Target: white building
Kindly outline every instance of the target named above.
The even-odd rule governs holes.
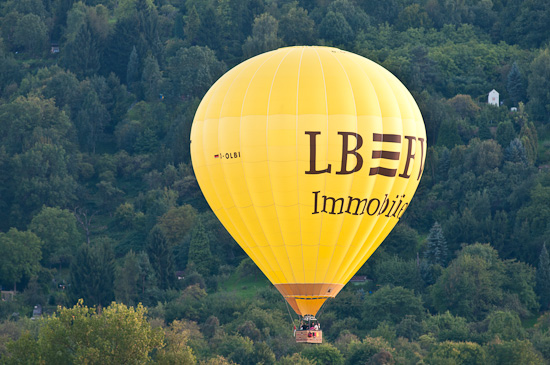
[[[498,107],[499,105],[499,93],[494,89],[489,93],[488,98],[488,104],[494,105]]]

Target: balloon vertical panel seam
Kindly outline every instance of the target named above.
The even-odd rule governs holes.
[[[273,201],[275,201],[275,197],[273,191],[273,187],[271,179],[271,172],[269,168],[269,159],[270,161],[269,152],[269,140],[268,136],[269,130],[269,111],[271,100],[271,95],[273,90],[273,86],[278,73],[280,67],[286,58],[294,49],[291,49],[281,60],[273,76],[270,89],[269,91],[266,112],[266,140],[267,168],[270,180],[270,190],[272,197]],[[296,281],[294,271],[292,267],[292,263],[288,254],[288,251],[285,245],[286,258],[288,261],[290,270],[295,283]],[[279,229],[283,243],[285,243],[285,238],[282,232],[281,224],[278,220]],[[275,213],[278,218],[278,212],[275,206]],[[285,281],[289,283],[289,281],[285,274]]]
[[[281,273],[280,277],[286,281],[288,280],[285,274],[282,266],[278,258],[273,249],[274,246],[270,245],[268,237],[266,236],[263,228],[262,223],[258,215],[256,210],[256,206],[252,204],[254,213],[256,214],[257,221],[260,227],[261,232],[264,236],[267,245],[261,246],[256,244],[256,247],[268,247],[276,261],[276,265]],[[242,102],[241,106],[240,119],[242,122],[243,115],[243,111],[247,95],[251,85],[253,82],[257,74],[264,65],[276,55],[274,51],[272,57],[268,57],[257,69],[254,74],[251,78],[247,86]],[[263,259],[271,269],[273,271],[273,267],[271,262],[266,258],[262,252]],[[239,149],[242,144],[241,142],[242,134],[241,126],[239,123]],[[243,175],[246,176],[246,173],[244,169],[244,164],[241,159],[241,167],[243,167]],[[249,192],[250,188],[246,178],[245,179],[245,183],[247,187],[247,191]],[[282,61],[290,52],[289,52],[282,58],[281,63]]]
[[[362,264],[364,257],[368,255],[376,241],[371,239],[372,235],[372,230],[366,235],[365,245],[360,247],[356,255],[353,259],[349,261],[345,270],[341,270],[337,282],[343,282],[348,275],[346,273],[350,271],[355,272],[359,269]],[[383,73],[379,77],[391,91],[391,95],[393,99],[397,99],[387,79]],[[382,114],[381,132],[384,134],[385,125],[384,120],[388,119]],[[368,244],[368,248],[365,253],[360,260],[356,261],[358,256],[361,252],[361,249],[365,249]],[[379,180],[379,176],[372,187],[374,191],[380,184],[384,180]],[[390,193],[395,183],[395,178],[390,185]],[[378,221],[373,221],[373,230],[377,225]],[[378,91],[376,90],[376,86],[373,85],[375,90],[375,94],[378,95]],[[401,125],[401,135],[403,135],[403,129]],[[396,107],[399,107],[399,103],[395,102]],[[359,67],[366,73],[363,68],[363,67]],[[389,219],[384,226],[385,227],[389,221]],[[382,227],[379,232],[383,231]],[[358,61],[355,63],[360,65]],[[401,114],[401,111],[398,112]],[[387,97],[388,95],[384,95]]]
[[[327,159],[329,155],[328,150],[329,134],[328,136],[329,126],[329,117],[328,102],[327,85],[326,81],[325,72],[321,58],[317,49],[313,48],[318,58],[321,70],[321,73],[323,77],[323,82],[325,94],[325,112],[326,118],[327,138],[326,136],[327,142],[327,149],[326,153]],[[324,218],[322,215],[320,220],[319,235],[319,240],[317,252],[317,259],[315,269],[314,282],[317,276],[318,265],[319,251],[320,251],[319,247],[322,241],[322,235]],[[323,190],[326,190],[327,181],[327,177],[324,176]]]
[[[300,196],[299,161],[298,157],[299,155],[298,139],[299,109],[299,92],[300,82],[301,66],[304,52],[306,48],[302,48],[302,51],[298,68],[297,84],[296,97],[296,101],[295,132],[296,138],[295,143],[296,167],[297,172],[296,177],[296,192],[298,204],[298,222],[300,233],[300,246],[302,254],[302,270],[303,280],[306,281],[306,273],[305,269],[306,265],[304,248],[302,235],[303,235],[301,220],[301,213]]]
[[[259,71],[267,62],[267,61],[276,56],[277,52],[273,52],[272,56],[267,58],[258,68],[250,80],[244,95],[241,107],[240,119],[242,120],[243,116],[243,111],[247,94],[250,87],[256,75]],[[269,245],[263,246],[257,245],[254,247],[268,247],[277,263],[277,266],[281,274],[279,275],[280,279],[285,279],[283,280],[288,281],[287,277],[284,272],[283,267],[279,261],[279,260],[273,249],[274,246]],[[257,214],[254,203],[251,205],[255,208],[253,210],[256,215],[260,230],[264,236],[265,240],[269,243],[269,241],[265,233],[260,219]],[[271,263],[262,253],[263,259],[271,269],[273,271],[273,267]],[[240,124],[239,125],[239,146],[241,146],[241,142],[242,134]],[[250,189],[246,179],[245,178],[245,183],[247,187],[248,192]],[[284,60],[290,51],[282,58],[281,63],[283,59]],[[243,167],[243,173],[246,177],[246,173]],[[241,159],[241,166],[243,166],[243,163]]]
[[[335,54],[331,52],[327,52],[331,56],[337,61],[341,68],[347,79],[348,83],[353,99],[353,105],[355,112],[354,119],[355,117],[355,133],[357,136],[358,130],[358,125],[357,108],[355,96],[351,82],[351,81],[345,67],[342,64]],[[340,228],[337,236],[338,237],[335,244],[332,247],[329,260],[327,266],[322,282],[327,282],[327,276],[333,260],[335,251],[336,245],[340,240],[345,220],[345,216],[341,218]],[[356,174],[352,174],[350,183],[349,184],[349,188],[348,195],[351,190],[353,186],[353,182]],[[343,247],[349,246],[350,242],[347,244]],[[333,280],[329,280],[330,282],[335,281]],[[347,57],[347,54],[344,56]]]
[[[234,222],[235,218],[231,214],[227,214],[229,209],[236,207],[235,211],[240,214],[238,207],[234,204],[234,199],[230,199],[233,201],[233,206],[227,207],[222,204],[222,208],[225,211],[228,218],[234,226],[234,230],[241,236],[241,240],[243,245],[249,248],[257,247],[257,245],[252,245],[244,239],[242,234],[237,227]],[[231,89],[234,83],[240,75],[244,73],[247,69],[253,65],[253,62],[249,62],[248,64],[243,66],[236,76],[233,79],[227,90],[229,90]],[[223,95],[224,100],[220,108],[218,116],[218,121],[222,112],[224,103],[227,96],[227,91],[225,95]],[[258,261],[259,259],[256,254],[251,251],[253,257],[250,258],[254,261]],[[219,87],[218,88],[213,95],[211,99],[211,103],[216,95],[221,91]],[[243,224],[245,228],[248,232],[247,233],[251,236],[250,230],[243,220]],[[274,271],[273,269],[270,276],[274,277]],[[219,144],[219,132],[218,130],[218,146]],[[222,174],[225,174],[222,167],[221,166]],[[214,192],[218,195],[217,191],[214,187]],[[212,182],[212,185],[215,186],[214,182]],[[205,155],[205,162],[207,159]],[[206,154],[205,150],[202,151]],[[242,217],[238,217],[241,219],[242,221]],[[264,261],[268,261],[265,258]],[[219,129],[219,122],[218,127]],[[264,61],[265,62],[268,60]]]
[[[370,76],[364,69],[361,64],[351,57],[347,58],[357,66],[360,71],[368,81],[372,87],[373,93],[373,97],[375,97],[379,100],[378,94],[374,85],[371,80]],[[342,256],[340,260],[340,265],[346,261],[346,257],[352,252],[350,248],[355,248],[357,247],[359,251],[362,247],[358,245],[353,245],[356,240],[356,235],[351,240],[350,244],[345,248],[347,248],[346,252]],[[372,221],[370,220],[365,223],[363,217],[357,226],[356,231],[357,233],[361,227],[363,223],[367,224],[376,225],[376,220]],[[341,282],[341,280],[337,280],[335,279],[342,275],[337,272],[334,275],[333,282]],[[371,195],[376,185],[376,180],[371,185],[370,192],[367,196]],[[381,116],[380,123],[380,127],[383,128],[383,119]],[[334,246],[342,247],[346,247],[337,244]]]

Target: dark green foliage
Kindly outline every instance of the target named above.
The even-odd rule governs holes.
[[[515,137],[516,139],[516,133],[513,125],[510,121],[506,121],[506,122],[499,123],[499,124],[496,131],[496,139],[499,144],[504,148],[506,148]]]
[[[351,27],[344,16],[338,12],[329,11],[325,16],[319,26],[320,32],[320,36],[325,39],[332,42],[336,45],[348,44],[352,42],[354,37],[354,33]]]
[[[409,314],[421,320],[424,311],[421,297],[415,294],[412,290],[401,287],[396,287],[384,286],[372,294],[365,296],[363,307],[363,313],[364,323],[367,328],[374,328],[380,323],[386,320],[390,323],[398,323]]]
[[[523,78],[519,69],[517,62],[514,62],[508,74],[507,79],[507,89],[509,96],[510,100],[510,104],[516,106],[520,102],[524,101],[525,95],[525,90]]]
[[[40,303],[48,316],[58,304],[69,305],[79,298],[104,307],[112,300],[147,305],[152,326],[165,322],[166,346],[151,353],[153,363],[369,363],[429,363],[538,364],[550,361],[549,317],[538,311],[548,309],[549,260],[544,245],[550,229],[550,158],[549,97],[548,4],[543,0],[471,1],[407,1],[125,0],[5,0],[0,8],[0,282],[3,291],[16,287],[18,293],[13,300],[0,301],[0,328],[0,363],[48,362],[38,337],[43,321],[29,321],[33,305]],[[288,45],[332,45],[363,55],[388,69],[406,85],[417,102],[426,126],[427,144],[424,176],[407,212],[359,274],[369,276],[367,283],[348,285],[319,312],[326,344],[306,347],[294,342],[291,322],[283,299],[220,223],[202,195],[190,163],[190,127],[202,96],[227,69],[258,53]],[[500,107],[487,105],[487,92],[497,89],[503,102]],[[442,240],[430,230],[437,221],[445,236]],[[113,337],[101,339],[108,347],[121,332],[115,329]],[[65,343],[47,355],[55,357]],[[104,363],[109,356],[103,353],[97,363]],[[91,352],[85,361],[95,362]]]
[[[83,299],[87,304],[106,306],[115,299],[113,285],[115,274],[113,244],[111,239],[105,237],[101,237],[88,244],[83,244],[78,250],[70,269],[70,291],[73,302]]]
[[[530,66],[531,72],[529,76],[527,92],[529,97],[529,101],[527,104],[530,110],[530,114],[539,122],[548,123],[550,120],[548,116],[550,111],[550,96],[548,93],[549,87],[550,61],[550,48],[545,49],[540,51],[538,55],[535,57]]]
[[[525,148],[522,143],[518,138],[514,138],[510,143],[508,147],[504,151],[504,156],[505,160],[514,163],[521,163],[526,165],[529,163],[527,155]]]
[[[38,15],[32,14],[26,14],[19,19],[14,30],[14,45],[19,47],[31,56],[39,56],[44,53],[47,46],[47,28],[42,19]]]
[[[458,316],[454,316],[448,311],[441,314],[437,314],[433,316],[429,316],[424,322],[425,330],[433,335],[440,342],[448,341],[461,342],[468,341],[471,335],[471,331],[468,325],[466,318]]]
[[[536,291],[539,297],[539,302],[542,310],[547,310],[550,306],[550,257],[546,248],[546,245],[544,244],[540,252],[536,274]]]
[[[171,82],[173,95],[178,98],[183,97],[187,98],[192,97],[202,97],[215,80],[220,77],[225,69],[225,65],[217,59],[214,52],[207,47],[194,46],[189,48],[183,48],[178,51],[174,57],[169,60],[169,75]]]
[[[448,341],[436,345],[432,349],[426,359],[429,363],[438,364],[458,363],[480,365],[487,364],[487,353],[479,344],[471,342],[452,342]]]
[[[332,345],[328,344],[322,344],[315,346],[310,346],[306,348],[301,352],[302,356],[315,362],[315,364],[330,365],[344,365],[344,358],[340,351]]]
[[[394,256],[385,260],[378,260],[375,265],[374,272],[374,277],[377,283],[383,285],[401,286],[405,288],[412,289],[419,291],[422,287],[423,284],[418,264],[416,260],[409,260],[405,261],[397,256]]]
[[[99,45],[96,39],[95,39],[87,22],[85,22],[78,31],[74,39],[65,44],[63,55],[63,62],[66,67],[80,77],[90,76],[96,73],[100,67],[100,52]]]
[[[346,360],[346,364],[363,364],[392,363],[394,360],[392,354],[393,350],[390,344],[381,337],[366,337],[361,341],[353,342],[348,346],[347,351],[349,354]],[[375,359],[385,357],[384,361],[380,361]]]
[[[438,222],[435,222],[430,231],[427,238],[426,247],[426,251],[424,252],[424,256],[430,264],[435,265],[446,266],[448,258],[448,253],[447,242],[444,235],[443,230]]]
[[[496,342],[487,345],[487,351],[489,359],[495,364],[508,363],[519,363],[527,365],[534,365],[543,363],[542,357],[534,348],[532,344],[529,340],[513,340],[511,341]]]
[[[162,91],[162,77],[157,60],[153,55],[148,55],[144,60],[142,76],[141,77],[141,84],[143,93],[143,97],[146,101],[150,102],[160,100],[162,97],[161,93]]]
[[[279,24],[279,32],[286,45],[309,45],[314,43],[315,33],[315,22],[308,16],[308,11],[300,7],[296,6],[296,3],[289,3],[285,10],[288,11],[281,18]]]
[[[488,329],[488,334],[494,338],[496,337],[504,341],[507,341],[517,339],[523,339],[525,335],[525,331],[522,326],[520,319],[516,313],[503,311],[494,311],[487,318],[489,322]]]
[[[254,21],[252,32],[252,36],[248,37],[243,46],[243,53],[245,57],[249,58],[262,53],[279,48],[282,44],[282,40],[278,36],[278,20],[267,13],[264,13],[257,17]]]
[[[127,67],[126,78],[126,83],[129,89],[135,92],[135,83],[139,81],[140,60],[137,51],[136,47],[134,46],[131,51]]]
[[[191,237],[189,246],[188,261],[188,265],[193,267],[198,273],[204,276],[208,276],[212,273],[214,260],[211,251],[209,239],[205,229],[199,219],[191,233]]]
[[[62,265],[68,265],[72,259],[73,254],[78,246],[83,242],[83,238],[77,227],[77,221],[74,215],[70,211],[57,208],[52,208],[44,206],[40,212],[34,216],[28,228],[37,235],[42,241],[42,261],[44,266],[48,266],[57,264]]]
[[[147,240],[146,251],[149,257],[149,260],[156,274],[159,288],[164,289],[171,289],[175,284],[175,277],[174,258],[172,249],[161,228],[156,225],[150,232]]]
[[[11,228],[7,233],[0,233],[0,283],[7,287],[11,287],[15,292],[17,289],[17,283],[24,279],[28,279],[39,272],[40,267],[39,263],[41,258],[41,243],[40,238],[30,231],[19,231],[15,228]]]

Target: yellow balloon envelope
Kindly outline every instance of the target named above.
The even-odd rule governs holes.
[[[231,69],[214,84],[204,97],[196,113],[191,132],[191,156],[198,183],[213,211],[234,238],[298,313],[315,315],[327,298],[335,296],[366,261],[403,215],[420,181],[426,153],[426,132],[420,111],[412,96],[398,79],[376,63],[352,53],[329,47],[288,47],[258,55]]]

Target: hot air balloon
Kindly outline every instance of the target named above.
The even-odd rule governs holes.
[[[283,48],[248,59],[223,75],[208,91],[198,107],[191,130],[191,157],[197,180],[208,203],[223,225],[300,316],[315,316],[327,298],[334,297],[373,253],[404,214],[420,181],[426,154],[426,134],[422,116],[412,96],[401,82],[384,68],[361,56],[332,47],[301,46]]]

